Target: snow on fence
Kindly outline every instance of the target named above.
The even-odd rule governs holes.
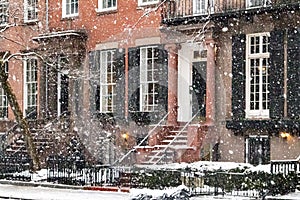
[[[212,171],[198,170],[194,168],[162,169],[156,169],[101,165],[89,164],[84,157],[76,156],[72,157],[52,156],[46,160],[47,172],[47,182],[74,185],[97,186],[110,186],[121,187],[140,188],[147,187],[145,188],[159,189],[173,187],[183,184],[189,188],[192,195],[228,195],[249,197],[258,198],[271,191],[274,194],[291,191],[299,182],[300,164],[298,160],[288,161],[271,161],[271,175],[269,172],[245,171],[238,170],[232,171],[220,170]],[[11,179],[25,181],[30,181],[32,176],[29,169],[31,161],[28,157],[0,157],[0,179]],[[299,176],[290,176],[290,172],[296,172]],[[277,181],[288,181],[284,183],[285,189],[281,183]],[[291,184],[291,180],[296,182]]]
[[[290,173],[295,173],[300,174],[300,160],[274,160],[272,161],[271,162],[271,172],[272,174],[276,174],[280,173],[286,175]]]
[[[91,165],[85,162],[84,158],[80,157],[69,157],[53,156],[48,158],[46,163],[47,169],[47,181],[52,182],[64,184],[77,185],[88,185],[95,186],[93,185],[104,186],[102,185],[109,186],[115,186],[120,184],[120,180],[121,174],[126,173],[129,169],[125,167],[120,168],[112,167],[105,165]]]
[[[30,181],[32,178],[32,174],[30,173],[30,169],[32,164],[32,160],[27,156],[21,155],[17,156],[0,156],[0,179],[18,180],[23,181]]]

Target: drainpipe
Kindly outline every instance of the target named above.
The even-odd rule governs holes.
[[[287,71],[287,64],[288,60],[287,53],[288,53],[287,46],[287,42],[288,38],[287,37],[288,33],[287,35],[288,30],[286,29],[284,33],[284,118],[286,118],[288,114],[287,111],[287,78],[288,80]]]
[[[45,4],[47,5],[45,5],[46,9],[45,7],[46,15],[46,20],[45,18],[46,22],[45,21],[46,24],[46,31],[50,30],[49,29],[49,10],[48,12],[49,6],[49,0],[46,0]]]

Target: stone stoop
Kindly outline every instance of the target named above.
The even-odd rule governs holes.
[[[136,164],[141,165],[145,165],[162,164],[178,162],[192,162],[199,161],[200,157],[200,148],[204,137],[207,131],[206,127],[198,125],[196,126],[192,125],[188,125],[183,131],[184,126],[163,126],[154,134],[149,137],[148,142],[148,146],[142,146],[136,147]]]

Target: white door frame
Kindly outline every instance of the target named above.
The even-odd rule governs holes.
[[[205,59],[201,58],[194,58],[194,52],[204,50],[203,46],[199,44],[191,43],[182,43],[181,48],[178,52],[178,95],[177,93],[178,101],[178,119],[176,119],[180,122],[185,122],[189,121],[192,117],[192,107],[193,103],[192,100],[192,83],[193,79],[192,75],[193,63],[206,60],[206,57]]]

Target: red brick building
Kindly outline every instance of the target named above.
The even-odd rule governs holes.
[[[291,21],[291,25],[285,26],[291,15],[298,18],[298,10],[290,5],[284,5],[285,11],[278,7],[272,9],[263,3],[240,1],[233,5],[231,1],[208,2],[192,0],[177,1],[141,0],[134,1],[100,0],[83,1],[79,0],[58,0],[54,1],[38,2],[38,20],[22,25],[22,32],[31,45],[20,51],[33,50],[39,55],[35,62],[28,62],[29,65],[39,65],[35,83],[39,91],[34,93],[35,103],[28,107],[25,100],[20,102],[26,112],[33,111],[38,127],[32,130],[43,137],[47,136],[52,143],[41,149],[45,157],[51,154],[70,154],[80,151],[94,160],[108,165],[115,162],[131,164],[138,163],[153,164],[167,162],[191,162],[199,160],[232,161],[260,164],[276,159],[294,159],[300,155],[298,110],[299,100],[292,91],[298,89],[297,80],[293,81],[298,72],[293,60],[297,47],[291,45],[297,36],[292,34],[298,20]],[[12,148],[19,137],[8,137]],[[21,79],[25,73],[16,71],[17,80]],[[21,87],[19,83],[14,89],[26,91],[26,87]],[[280,20],[273,17],[278,11],[282,17]],[[281,138],[279,133],[289,133],[288,137]],[[14,135],[14,131],[6,131],[6,135]],[[258,49],[257,53],[251,53],[251,48]],[[283,45],[275,46],[279,39]],[[290,29],[285,34],[283,29]],[[256,78],[257,82],[250,82]]]

